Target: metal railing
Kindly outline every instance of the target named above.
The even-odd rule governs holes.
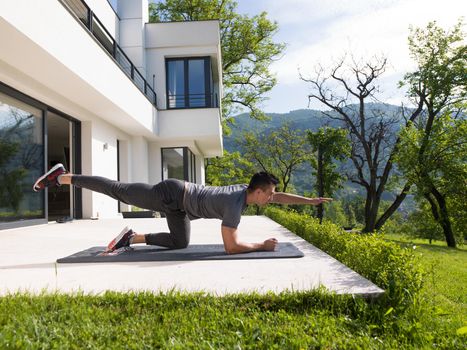
[[[118,65],[148,99],[153,105],[157,107],[157,96],[155,92],[143,76],[134,65],[112,36],[83,0],[57,0],[61,3],[87,28],[92,35],[114,59]]]
[[[205,94],[167,94],[167,109],[186,108],[219,108],[218,102],[217,93],[212,93],[208,94],[204,93]]]

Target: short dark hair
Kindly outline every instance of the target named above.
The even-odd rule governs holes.
[[[276,186],[279,182],[279,180],[272,174],[262,171],[263,172],[258,172],[253,175],[248,186],[248,191],[251,192],[255,191],[256,189],[261,188],[262,190],[266,190],[270,185],[272,185]]]

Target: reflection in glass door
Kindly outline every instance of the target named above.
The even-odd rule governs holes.
[[[0,224],[22,220],[40,219],[45,218],[44,194],[32,192],[32,185],[35,179],[43,173],[44,165],[43,118],[42,110],[0,92]]]

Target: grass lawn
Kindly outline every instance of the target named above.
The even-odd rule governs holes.
[[[429,327],[430,331],[438,333],[439,335],[444,334],[447,338],[456,333],[456,330],[467,326],[467,246],[462,246],[455,249],[447,247],[445,242],[441,241],[434,241],[430,245],[427,240],[409,238],[399,235],[386,235],[386,238],[406,247],[411,247],[420,258],[427,274],[422,292],[422,296],[426,298],[427,306],[430,308],[429,313],[431,317],[425,319],[426,323],[425,326]],[[467,344],[467,334],[464,337]]]
[[[378,309],[377,305],[347,296],[333,296],[321,291],[313,291],[305,293],[286,293],[279,295],[235,295],[224,297],[216,297],[200,294],[157,294],[141,293],[137,294],[107,293],[101,296],[69,295],[53,295],[32,296],[24,294],[12,295],[0,298],[0,349],[150,349],[159,348],[182,349],[399,349],[439,348],[450,349],[464,349],[467,336],[455,333],[467,324],[467,249],[450,249],[440,245],[430,245],[396,236],[386,237],[408,247],[416,246],[415,251],[428,272],[420,300],[413,306],[413,310],[402,316],[397,315],[395,311]]]

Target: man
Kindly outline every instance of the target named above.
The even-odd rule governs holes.
[[[234,185],[218,187],[200,185],[174,179],[165,180],[155,185],[139,183],[124,183],[111,180],[103,177],[78,175],[67,173],[62,164],[57,164],[37,180],[33,187],[33,191],[38,191],[50,186],[71,185],[102,193],[122,202],[142,208],[165,213],[170,232],[165,232],[141,234],[126,228],[114,239],[110,242],[107,248],[108,252],[137,243],[145,243],[149,245],[156,245],[172,249],[179,249],[188,247],[190,236],[190,220],[201,218],[216,218],[222,220],[221,231],[226,253],[232,254],[263,250],[268,251],[274,251],[278,242],[274,237],[259,243],[247,243],[239,240],[237,228],[240,222],[241,215],[248,205],[255,204],[263,206],[269,203],[292,204],[305,204],[316,205],[331,201],[331,198],[308,198],[286,193],[276,193],[275,188],[279,181],[272,174],[261,172],[254,174],[250,181],[249,185]]]

